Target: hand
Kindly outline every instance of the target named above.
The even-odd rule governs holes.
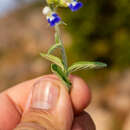
[[[15,130],[23,130],[22,128],[26,129],[27,130],[95,130],[95,127],[93,122],[91,118],[88,113],[84,112],[83,113],[83,109],[87,107],[90,102],[90,100],[91,96],[90,91],[85,83],[81,78],[73,76],[69,77],[72,83],[72,89],[70,95],[68,93],[66,88],[58,79],[55,75],[47,75],[33,80],[24,82],[9,89],[5,91],[0,94],[0,130],[11,130],[15,128],[17,129]]]

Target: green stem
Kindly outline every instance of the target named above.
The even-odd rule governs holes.
[[[55,27],[55,30],[58,36],[60,44],[61,44],[61,49],[62,57],[62,61],[64,65],[65,73],[67,74],[68,65],[67,62],[67,58],[64,46],[63,47],[63,42],[62,42],[60,34],[59,26],[58,23]]]

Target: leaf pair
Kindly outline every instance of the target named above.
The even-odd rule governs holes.
[[[68,78],[66,74],[65,73],[64,66],[61,60],[61,59],[58,58],[58,57],[48,54],[40,53],[41,56],[50,61],[56,64],[52,64],[51,67],[52,72],[56,74],[63,82],[68,89],[69,92],[71,84],[71,83]]]
[[[67,72],[65,72],[65,69],[63,64],[60,58],[57,57],[50,54],[47,54],[41,53],[41,56],[50,61],[56,64],[52,64],[51,67],[52,72],[56,74],[65,84],[69,89],[71,85],[71,84],[69,80],[68,79],[68,75],[73,72],[85,69],[96,69],[106,67],[107,65],[103,63],[99,62],[91,62],[83,61],[77,62],[71,65],[67,70]]]

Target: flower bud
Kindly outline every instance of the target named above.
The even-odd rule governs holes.
[[[57,5],[61,7],[68,7],[67,4],[67,2],[70,2],[70,0],[47,0],[47,3],[50,5]]]
[[[46,6],[45,6],[42,12],[44,15],[50,14],[48,13],[52,11],[51,10],[50,7]]]

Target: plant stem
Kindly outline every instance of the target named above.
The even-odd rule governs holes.
[[[68,64],[67,63],[67,58],[65,50],[63,43],[61,39],[59,26],[58,23],[55,27],[55,32],[56,32],[59,39],[59,41],[62,47],[61,48],[62,58],[62,62],[63,62],[66,75],[67,75]]]

